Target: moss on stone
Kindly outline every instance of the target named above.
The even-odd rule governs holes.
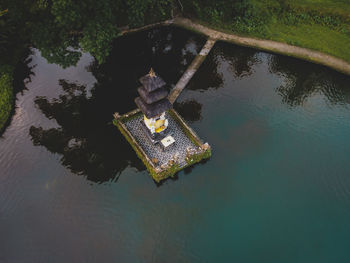
[[[190,166],[201,161],[210,157],[211,155],[211,150],[210,148],[202,152],[191,155],[186,158],[187,165]]]

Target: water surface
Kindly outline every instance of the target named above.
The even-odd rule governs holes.
[[[207,59],[178,100],[175,107],[202,138],[213,146],[213,155],[210,160],[179,173],[177,179],[165,181],[161,186],[154,183],[130,146],[111,123],[112,113],[118,111],[122,113],[135,108],[133,100],[137,93],[137,79],[148,71],[151,66],[169,83],[169,88],[174,85],[204,43],[204,39],[178,29],[167,28],[144,32],[117,40],[112,54],[104,65],[98,66],[88,54],[84,55],[77,66],[66,69],[47,63],[35,48],[28,66],[32,72],[25,89],[17,94],[16,111],[11,123],[0,141],[0,262],[221,262],[349,262],[350,224],[350,168],[348,164],[350,153],[350,141],[346,139],[350,133],[350,78],[323,67],[298,60],[218,42]]]

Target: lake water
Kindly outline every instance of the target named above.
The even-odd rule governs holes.
[[[57,65],[48,64],[37,49],[33,49],[26,70],[25,89],[17,94],[16,109],[10,125],[0,139],[0,262],[285,262],[350,262],[350,139],[350,77],[311,63],[218,42],[176,103],[175,108],[202,138],[212,145],[213,154],[210,160],[181,172],[177,176],[158,185],[154,183],[130,146],[111,122],[114,111],[123,113],[136,108],[133,100],[137,95],[137,79],[148,72],[151,66],[163,77],[170,87],[174,85],[206,40],[181,29],[162,28],[131,35],[117,40],[112,53],[105,64],[98,66],[89,54],[84,54],[77,66],[64,69]]]

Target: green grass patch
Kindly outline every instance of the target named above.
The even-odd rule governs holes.
[[[347,0],[253,0],[237,1],[221,0],[209,2],[204,2],[196,0],[186,0],[184,14],[191,18],[199,21],[221,31],[238,34],[244,36],[273,40],[315,50],[343,59],[350,63],[350,2]]]
[[[277,41],[311,49],[317,50],[334,56],[345,60],[350,62],[350,35],[345,34],[329,28],[323,26],[317,25],[300,24],[296,26],[276,23],[268,25],[267,37],[266,38]]]
[[[295,8],[297,8],[307,10],[316,10],[321,13],[328,13],[337,14],[341,16],[348,17],[350,16],[350,2],[347,0],[285,0],[285,2]]]
[[[13,93],[12,82],[13,82],[12,78],[11,73],[7,72],[2,72],[0,78],[0,132],[4,127],[4,126],[8,120],[9,117],[13,106]]]

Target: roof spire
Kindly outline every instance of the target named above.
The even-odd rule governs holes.
[[[151,68],[149,72],[149,76],[152,78],[156,76],[156,75],[152,67]]]

